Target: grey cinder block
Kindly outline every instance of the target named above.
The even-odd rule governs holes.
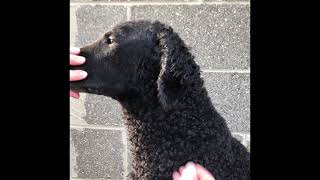
[[[116,101],[110,98],[105,96],[101,96],[97,95],[87,94],[85,102],[86,115],[83,119],[85,120],[87,124],[99,125],[112,126],[122,127],[124,123],[122,109],[119,103]]]
[[[217,110],[226,120],[227,124],[231,131],[236,132],[250,132],[250,74],[244,73],[202,73],[202,77],[204,78],[205,84],[213,104]]]
[[[71,175],[72,177],[87,178],[122,179],[124,171],[124,159],[123,161],[124,145],[122,139],[121,131],[117,130],[97,129],[79,129],[71,128],[71,135]]]
[[[110,30],[115,25],[126,20],[127,7],[121,6],[116,6],[94,5],[96,6],[83,5],[77,9],[76,13],[78,29],[77,28],[78,33],[77,37],[76,46],[80,47],[93,42],[99,38],[105,33]]]
[[[133,6],[131,18],[136,20],[140,19],[159,20],[172,26],[181,36],[188,46],[192,47],[192,51],[196,56],[196,60],[203,68],[210,69],[248,69],[250,65],[250,41],[249,24],[250,20],[249,5],[245,4],[214,4],[210,5],[178,5],[142,6]]]

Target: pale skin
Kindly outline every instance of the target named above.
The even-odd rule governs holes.
[[[211,173],[203,167],[201,165],[193,163],[194,162],[188,162],[185,166],[181,166],[178,170],[173,172],[172,176],[174,180],[215,180],[215,179]],[[81,56],[79,56],[80,52],[80,49],[76,47],[71,47],[70,50],[70,65],[75,66],[85,63],[85,58]],[[80,70],[70,70],[70,81],[76,81],[84,79],[87,77],[87,72]],[[79,93],[75,91],[70,90],[70,96],[74,98],[79,99],[80,97]]]
[[[80,49],[75,47],[71,47],[70,50],[70,65],[74,65],[74,66],[83,64],[85,62],[85,58],[81,56],[78,56],[79,52],[80,54]],[[70,70],[70,81],[76,81],[84,79],[87,77],[87,72],[80,70]],[[74,91],[71,91],[70,89],[70,96],[74,98],[79,99],[80,97],[79,93]]]
[[[215,179],[211,173],[206,169],[200,165],[192,162],[188,162],[185,166],[181,166],[178,171],[174,171],[172,175],[173,179],[174,180],[215,180]]]

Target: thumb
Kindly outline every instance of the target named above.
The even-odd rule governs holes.
[[[206,169],[202,166],[198,164],[194,165],[196,166],[197,176],[198,176],[198,180],[215,180],[215,179],[211,173]]]
[[[185,168],[182,173],[181,176],[181,180],[198,180],[197,177],[195,164],[192,162],[188,162],[185,167]]]

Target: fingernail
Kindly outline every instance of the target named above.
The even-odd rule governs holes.
[[[83,71],[80,71],[80,76],[85,77],[87,76],[87,72]]]
[[[78,62],[80,63],[84,63],[85,62],[85,58],[81,56],[78,57]]]
[[[188,162],[186,165],[186,167],[193,167],[191,168],[195,167],[195,164],[192,162]]]
[[[194,174],[196,172],[196,168],[193,162],[188,162],[185,167],[187,168],[185,170],[192,174]]]

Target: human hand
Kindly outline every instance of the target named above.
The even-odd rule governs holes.
[[[185,165],[187,166],[182,166],[179,168],[179,172],[175,171],[172,176],[173,178],[173,180],[215,180],[215,179],[211,173],[199,164],[194,164],[193,162],[189,162]]]
[[[80,65],[84,63],[85,62],[85,58],[81,56],[79,56],[80,52],[80,49],[75,47],[71,47],[70,50],[70,65]],[[76,81],[84,79],[87,77],[87,72],[80,70],[70,70],[70,81]],[[78,92],[70,90],[70,96],[76,98],[76,99],[80,98],[80,96]]]

